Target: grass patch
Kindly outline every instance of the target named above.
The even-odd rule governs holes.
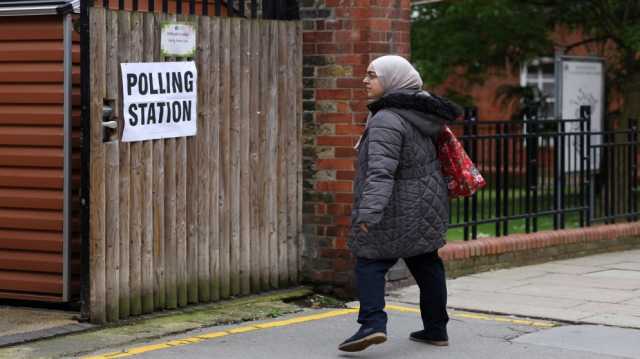
[[[496,223],[486,223],[477,226],[478,238],[491,237],[496,236]],[[524,219],[508,220],[508,234],[522,233],[526,233],[526,222]],[[537,231],[554,230],[553,216],[547,215],[545,216],[539,216],[537,219]],[[565,223],[564,228],[579,228],[580,220],[579,214],[574,212],[565,214]],[[464,227],[450,228],[447,233],[447,241],[459,241],[464,240]],[[504,224],[500,222],[500,231],[501,235],[504,235],[503,229]],[[469,237],[471,237],[471,227],[469,227]],[[531,222],[531,230],[533,230],[533,222]]]

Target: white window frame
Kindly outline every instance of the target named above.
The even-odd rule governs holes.
[[[550,83],[554,85],[554,94],[557,90],[558,92],[555,70],[553,76],[550,78],[544,78],[543,73],[541,67],[539,69],[536,78],[536,82],[528,82],[528,66],[537,66],[541,64],[555,64],[555,59],[552,57],[540,57],[522,65],[520,73],[520,85],[524,87],[524,86],[531,85],[535,84],[542,93],[543,91],[543,85]],[[551,96],[545,99],[551,109],[551,113],[549,113],[547,118],[554,118],[555,112],[555,103],[556,101],[555,96]]]

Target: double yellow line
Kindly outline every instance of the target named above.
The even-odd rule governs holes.
[[[359,312],[357,308],[351,309],[341,309],[283,320],[246,325],[229,329],[207,333],[185,338],[172,340],[156,344],[146,345],[127,349],[123,351],[109,353],[92,356],[86,356],[82,359],[106,359],[127,357],[149,352],[198,343],[205,341],[236,334],[245,333],[260,330],[286,326],[351,314]],[[552,322],[518,319],[501,316],[495,316],[463,312],[453,312],[449,316],[459,318],[482,320],[546,328],[555,326],[556,324]],[[391,311],[410,313],[420,313],[419,309],[395,305],[388,305],[384,308]]]

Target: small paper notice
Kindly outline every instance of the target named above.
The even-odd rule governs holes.
[[[194,23],[182,22],[168,22],[161,22],[161,55],[168,57],[191,57],[195,56],[196,48],[196,27]]]

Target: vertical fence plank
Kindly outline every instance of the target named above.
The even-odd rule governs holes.
[[[111,141],[105,144],[105,161],[106,165],[105,194],[106,203],[105,207],[106,251],[106,320],[110,322],[118,320],[119,316],[119,285],[118,281],[120,260],[119,255],[119,155],[119,145],[117,141]],[[120,118],[120,103],[118,97],[118,63],[117,59],[118,45],[118,12],[108,11],[106,15],[106,71],[105,75],[106,83],[106,98],[111,101],[114,118]]]
[[[176,156],[175,160],[176,180],[176,233],[177,247],[176,256],[177,285],[178,307],[186,306],[188,302],[188,291],[187,287],[188,273],[187,263],[188,259],[187,242],[187,151],[187,139],[179,136],[176,140]],[[184,20],[183,16],[180,15],[172,18],[177,21]]]
[[[164,152],[165,144],[163,139],[153,141],[153,237],[154,235],[153,250],[154,280],[154,304],[156,309],[164,309],[166,305],[165,266],[165,185],[164,158]],[[154,60],[158,60],[160,52],[160,31],[154,31]],[[164,19],[164,15],[156,14],[156,23],[158,24]]]
[[[241,71],[240,18],[231,18],[231,34],[230,45],[232,45],[231,52],[231,86],[224,88],[231,92],[232,99],[230,147],[231,151],[231,171],[230,175],[231,185],[230,201],[231,215],[231,294],[236,295],[240,293],[240,243],[241,239],[240,234],[240,153],[240,123],[242,119],[240,111]]]
[[[210,156],[211,150],[210,146],[211,134],[211,116],[209,84],[211,80],[210,75],[210,25],[208,17],[200,17],[198,25],[199,38],[198,55],[198,95],[199,99],[198,114],[197,158],[198,162],[197,170],[198,188],[198,195],[195,199],[198,203],[197,219],[198,231],[198,249],[197,253],[198,269],[198,299],[202,302],[210,302],[210,278],[209,271],[210,249],[209,251],[210,242],[209,231],[211,219],[210,212],[210,203],[208,199],[211,194],[210,190],[211,186],[210,173],[211,160]]]
[[[269,241],[269,247],[270,259],[269,263],[270,273],[270,286],[274,288],[279,288],[278,231],[278,210],[277,205],[278,181],[277,174],[278,166],[277,162],[278,142],[278,45],[278,22],[269,22],[269,28],[270,35],[269,62],[268,70],[269,76],[270,94],[267,105],[267,151],[269,155],[267,162],[268,167],[267,174],[268,181],[267,190],[267,210]]]
[[[154,285],[154,305],[156,309],[164,309],[166,304],[165,271],[165,258],[164,254],[165,248],[165,233],[164,200],[165,196],[164,185],[165,178],[164,167],[164,140],[155,140],[153,144],[153,231],[154,241],[153,245]]]
[[[130,314],[130,292],[129,288],[130,280],[130,228],[130,158],[130,144],[122,141],[119,145],[119,210],[120,243],[119,294],[120,300],[119,307],[120,315],[120,319],[128,318]],[[130,14],[121,10],[118,14],[118,63],[130,62],[131,37],[131,25]],[[119,131],[121,134],[125,124],[120,120],[119,127]]]
[[[198,133],[198,136],[191,136],[186,138],[187,153],[186,162],[187,160],[186,185],[186,237],[187,253],[186,262],[187,272],[186,276],[187,296],[188,303],[198,303],[198,264],[199,260],[198,255],[199,240],[198,217],[198,201],[199,191],[198,187],[200,182],[198,178],[198,145],[199,137],[202,137],[202,133]],[[202,131],[202,129],[199,112],[201,111],[203,103],[198,93],[197,119],[196,117],[198,131]],[[195,20],[191,16],[189,20]],[[200,44],[203,40],[199,39]]]
[[[186,224],[187,176],[187,142],[185,137],[181,137],[176,139],[176,225],[177,247],[177,271],[178,305],[182,307],[187,305],[188,300],[187,281],[187,229]]]
[[[287,61],[286,92],[288,100],[285,120],[286,124],[285,129],[287,133],[286,155],[287,171],[287,204],[286,208],[287,222],[287,255],[289,279],[290,283],[297,283],[298,279],[297,272],[297,260],[298,256],[297,247],[297,187],[300,185],[297,180],[297,163],[298,159],[297,144],[297,119],[296,108],[298,100],[296,78],[298,64],[296,60],[296,23],[292,22],[287,22],[286,27],[287,36],[286,47],[288,54]]]
[[[250,292],[250,262],[251,258],[250,247],[250,223],[251,207],[250,198],[251,194],[250,187],[250,159],[249,155],[250,139],[250,104],[251,100],[250,87],[250,83],[251,79],[250,75],[250,28],[251,23],[243,19],[240,20],[241,32],[241,57],[240,66],[241,70],[240,107],[240,204],[240,293],[247,296]]]
[[[170,309],[176,309],[178,304],[177,295],[177,249],[176,226],[176,138],[165,139],[165,160],[165,240],[165,255],[166,307]]]
[[[198,185],[200,181],[198,178],[198,138],[203,137],[201,132],[196,136],[191,136],[186,139],[187,152],[186,161],[186,166],[187,170],[186,177],[186,248],[187,253],[186,262],[187,272],[186,277],[188,303],[197,303],[198,299],[198,249],[199,241],[198,218]],[[202,106],[201,97],[198,95],[197,108],[198,112],[197,117],[197,130],[202,132],[202,129],[199,112],[202,111]],[[201,75],[199,71],[197,75]]]
[[[286,287],[288,284],[288,266],[287,225],[287,184],[288,180],[287,171],[288,166],[287,162],[286,149],[288,131],[287,130],[288,103],[291,99],[286,95],[287,87],[287,73],[291,70],[287,68],[288,56],[286,22],[277,22],[278,40],[277,44],[278,54],[277,66],[278,76],[277,129],[277,191],[278,231],[278,269],[279,267],[278,279],[280,287]]]
[[[90,45],[91,57],[91,120],[92,124],[91,128],[90,201],[90,269],[91,273],[90,286],[90,313],[91,321],[97,323],[105,322],[106,316],[105,249],[105,221],[104,217],[105,205],[105,188],[104,177],[105,167],[104,148],[102,142],[102,113],[103,99],[106,93],[105,82],[105,59],[106,55],[105,22],[105,13],[103,9],[91,8],[90,29],[93,40]]]
[[[260,44],[260,28],[257,20],[250,23],[250,42],[249,46],[250,56],[250,83],[249,88],[251,89],[249,110],[250,132],[250,143],[249,147],[250,157],[250,253],[250,289],[253,293],[260,291],[260,253],[259,246],[260,242],[259,225],[259,205],[260,207],[258,184],[262,179],[259,172],[260,163],[259,160],[259,108],[260,86],[259,78]]]
[[[177,166],[176,145],[177,139],[173,138],[165,140],[164,158],[165,166],[165,275],[166,297],[166,308],[170,309],[174,309],[178,307],[178,253],[176,196],[177,188],[176,190]],[[175,20],[175,15],[165,15],[163,20]]]
[[[220,201],[221,199],[220,214],[220,247],[221,298],[228,298],[231,292],[230,283],[230,243],[231,231],[230,216],[231,169],[230,162],[231,158],[230,145],[231,106],[230,87],[231,83],[230,62],[230,19],[221,19],[221,39],[220,43],[222,48],[220,73],[221,79],[221,90],[220,95],[221,117],[222,125],[220,135],[220,151],[221,156],[220,160],[221,166],[220,173]]]
[[[302,47],[303,42],[302,35],[302,25],[299,21],[296,26],[296,63],[294,67],[296,70],[296,76],[295,80],[296,86],[296,99],[297,97],[296,107],[297,147],[296,145],[297,161],[297,242],[298,251],[296,257],[297,261],[297,273],[300,273],[302,269],[302,261],[304,245],[303,222],[303,189],[304,185],[303,180],[303,134],[302,130],[303,126],[303,85],[303,73],[302,58],[303,54]]]
[[[141,262],[142,230],[142,203],[143,199],[142,192],[143,169],[142,148],[142,142],[133,142],[130,147],[131,157],[130,230],[130,309],[132,315],[138,315],[142,313],[141,299],[142,289]],[[143,20],[142,13],[134,12],[131,15],[131,62],[138,62],[142,61],[143,32]]]
[[[118,279],[119,255],[119,199],[118,182],[119,166],[118,145],[118,141],[112,141],[104,145],[105,155],[106,171],[109,175],[105,178],[106,208],[106,219],[105,223],[106,233],[106,295],[107,293],[106,308],[107,312],[106,317],[106,321],[117,321],[119,317],[119,286]]]
[[[269,69],[270,41],[270,31],[269,22],[260,21],[260,41],[261,47],[260,51],[259,90],[260,107],[259,124],[259,165],[258,172],[260,176],[260,180],[258,184],[259,192],[258,196],[259,206],[259,230],[260,241],[259,245],[260,255],[260,275],[261,289],[264,290],[270,288],[270,267],[269,263],[270,259],[270,241],[268,210],[268,166],[269,156],[267,140],[267,120],[268,106],[270,99]]]
[[[142,158],[143,162],[142,173],[142,236],[141,257],[142,313],[149,313],[153,312],[154,306],[154,277],[153,254],[153,236],[154,232],[153,217],[153,141],[144,141],[142,144]],[[154,14],[150,13],[144,13],[143,24],[144,61],[149,62],[154,62],[154,36],[156,25]]]
[[[209,195],[211,215],[210,213],[211,224],[209,230],[210,243],[209,252],[211,299],[216,300],[220,299],[220,225],[219,195],[220,187],[220,124],[221,119],[219,102],[220,94],[220,18],[212,18],[210,24],[210,66],[209,103],[211,114],[211,128],[210,159],[209,163],[211,171],[210,177],[211,185],[211,190]]]

